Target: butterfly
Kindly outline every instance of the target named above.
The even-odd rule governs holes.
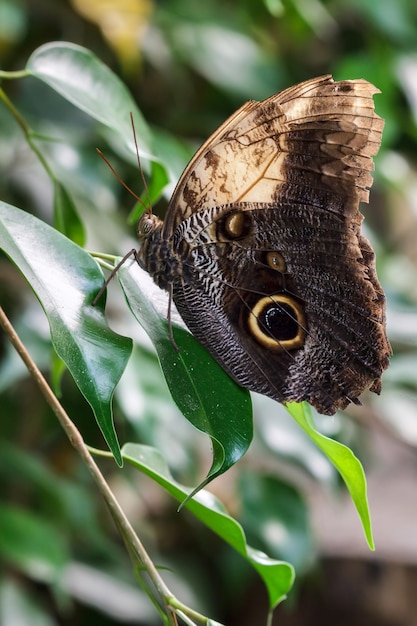
[[[224,122],[195,154],[181,176],[169,204],[164,222],[147,210],[138,223],[139,248],[135,256],[140,266],[150,273],[157,285],[168,291],[189,330],[240,385],[284,403],[307,401],[322,414],[332,414],[358,399],[366,389],[380,393],[382,372],[388,367],[391,350],[385,327],[385,296],[376,276],[374,251],[361,232],[360,202],[367,202],[372,181],[373,157],[380,148],[383,121],[374,111],[373,95],[379,91],[364,79],[335,82],[331,76],[323,76],[297,84],[261,102],[249,101]]]

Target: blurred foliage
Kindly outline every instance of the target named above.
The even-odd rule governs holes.
[[[383,91],[376,99],[376,110],[386,121],[382,149],[376,160],[376,178],[364,224],[377,252],[379,276],[388,296],[388,327],[395,354],[384,378],[383,395],[352,411],[355,417],[322,421],[321,426],[352,447],[371,466],[366,423],[376,419],[408,446],[417,446],[417,245],[416,193],[417,183],[417,5],[411,0],[363,2],[359,0],[207,0],[203,3],[187,0],[105,2],[49,0],[0,0],[0,68],[11,72],[22,69],[35,48],[51,40],[67,40],[86,46],[123,78],[154,134],[157,153],[170,164],[171,187],[197,146],[246,99],[260,99],[291,84],[326,72],[338,79],[364,77]],[[0,624],[157,624],[157,617],[147,598],[137,590],[124,549],[83,468],[14,352],[0,335],[0,382],[1,404],[0,437]],[[299,577],[314,566],[314,544],[308,520],[307,493],[311,486],[338,487],[334,472],[278,405],[257,399],[255,444],[239,466],[212,486],[247,530],[252,545],[295,563]],[[46,146],[51,164],[70,192],[85,228],[88,248],[122,254],[134,245],[134,228],[125,225],[133,202],[94,151],[100,145],[128,186],[142,192],[137,165],[126,158],[126,149],[102,127],[34,79],[26,79],[1,85],[37,133],[57,138]],[[176,504],[145,477],[125,468],[121,474],[110,461],[105,466],[106,476],[157,562],[171,569],[188,602],[230,625],[251,623],[248,601],[258,606],[257,623],[264,620],[267,602],[250,567],[186,512],[175,515]],[[112,284],[109,303],[113,328],[136,339],[134,354],[116,392],[116,425],[120,439],[154,445],[163,451],[177,480],[194,485],[210,464],[206,441],[178,414],[167,391],[150,345],[125,311],[117,287]],[[50,224],[54,220],[51,185],[5,107],[0,106],[0,199],[29,209]],[[0,264],[0,299],[39,366],[49,372],[51,357],[49,330],[40,307],[15,268],[3,257]],[[71,378],[66,373],[61,382],[62,401],[89,444],[103,446],[87,402],[79,395]],[[156,210],[162,214],[166,198],[160,202]]]

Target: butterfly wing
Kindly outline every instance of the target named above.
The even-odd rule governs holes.
[[[372,183],[370,172],[373,168],[372,156],[378,152],[384,121],[375,114],[372,96],[379,91],[369,83],[363,80],[334,82],[330,75],[310,80],[285,90],[261,102],[251,101],[245,104],[220,127],[195,154],[180,179],[172,197],[164,224],[164,237],[170,237],[180,222],[194,213],[208,206],[219,206],[234,202],[270,202],[280,197],[289,185],[307,192],[321,190],[328,195],[343,188],[346,192],[342,212],[357,213],[359,200],[368,201],[368,189]]]
[[[220,128],[195,155],[177,185],[163,227],[163,240],[169,243],[179,263],[172,281],[174,302],[191,331],[241,385],[283,401],[308,401],[323,413],[333,413],[358,397],[367,387],[379,392],[381,372],[387,367],[390,348],[385,332],[385,298],[376,277],[373,250],[360,233],[359,201],[367,201],[373,166],[372,156],[379,150],[383,121],[375,114],[372,97],[377,90],[364,80],[335,82],[328,75],[297,85],[260,103],[248,102]]]
[[[174,299],[181,315],[191,331],[241,385],[270,396],[281,402],[307,400],[321,412],[331,414],[353,401],[369,386],[378,391],[381,372],[387,367],[390,349],[385,335],[384,298],[375,275],[372,251],[366,241],[349,229],[337,214],[305,204],[296,207],[293,202],[276,204],[247,203],[207,209],[187,219],[181,240],[189,252],[184,256],[182,277],[174,284]],[[239,240],[231,240],[227,225],[230,216],[245,214],[244,229]],[[280,233],[278,238],[271,237],[271,233]]]

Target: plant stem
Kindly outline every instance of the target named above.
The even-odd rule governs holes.
[[[4,91],[0,87],[0,99],[5,105],[21,129],[29,146],[36,155],[50,178],[54,182],[57,180],[47,161],[33,140],[34,133],[33,132],[23,117],[15,107]]]
[[[1,307],[0,308],[0,324],[12,344],[22,359],[45,399],[55,414],[73,446],[77,451],[85,463],[98,487],[109,509],[111,514],[125,541],[130,552],[136,553],[167,608],[167,616],[170,624],[176,626],[177,622],[173,611],[177,601],[166,585],[145,549],[104,478],[99,468],[90,453],[80,433],[59,402],[42,374],[27,351]]]
[[[0,78],[3,79],[13,79],[24,78],[30,76],[30,74],[27,70],[5,71],[0,70]]]

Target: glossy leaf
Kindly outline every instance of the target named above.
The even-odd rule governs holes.
[[[54,227],[67,237],[80,246],[84,246],[86,238],[84,226],[79,217],[73,200],[70,194],[64,185],[58,181],[54,181]]]
[[[118,276],[131,310],[151,339],[156,349],[169,388],[176,403],[186,418],[197,428],[210,436],[213,444],[213,463],[207,478],[199,488],[228,469],[241,458],[250,445],[253,433],[250,394],[235,383],[190,333],[179,327],[173,327],[175,341],[180,350],[175,349],[169,336],[168,324],[151,302],[143,281],[147,276],[134,261],[124,265],[119,271]]]
[[[227,512],[220,501],[207,491],[201,491],[188,500],[186,506],[198,519],[219,536],[251,564],[261,577],[268,591],[269,602],[271,610],[281,602],[291,588],[294,580],[294,571],[292,566],[285,562],[269,558],[266,554],[250,547],[247,543],[243,529]],[[146,446],[128,443],[124,445],[122,449],[123,458],[149,476],[163,487],[178,501],[182,501],[190,496],[191,490],[174,480],[164,459],[156,449]]]
[[[103,63],[89,50],[73,43],[65,42],[52,42],[39,47],[30,57],[27,64],[27,70],[38,79],[43,81],[69,101],[93,118],[104,124],[115,132],[131,153],[135,154],[135,148],[130,118],[130,112],[133,116],[137,135],[140,139],[140,148],[143,155],[151,159],[151,136],[147,125],[135,102],[123,82]]]
[[[103,312],[104,298],[94,307],[90,303],[103,284],[103,276],[96,262],[84,251],[57,231],[33,216],[7,204],[0,202],[0,247],[19,268],[34,291],[47,315],[51,331],[52,342],[57,353],[67,366],[80,390],[92,407],[105,439],[118,463],[122,463],[119,446],[113,423],[111,403],[114,389],[122,374],[131,352],[131,340],[116,334],[109,327]]]
[[[371,550],[374,550],[374,545],[369,507],[367,497],[367,486],[365,474],[362,466],[360,462],[350,449],[346,446],[321,434],[315,429],[310,406],[305,403],[292,403],[287,405],[288,410],[296,421],[323,452],[338,471],[344,481],[357,510],[361,521],[366,539]]]

